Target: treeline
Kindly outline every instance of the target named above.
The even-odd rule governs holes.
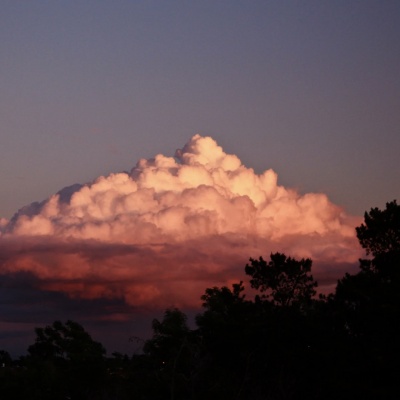
[[[310,259],[297,260],[280,253],[271,254],[269,260],[251,258],[244,270],[257,294],[252,300],[245,297],[243,281],[228,287],[207,288],[202,298],[203,310],[196,318],[196,330],[188,327],[185,314],[177,309],[167,309],[162,320],[153,320],[153,337],[144,343],[143,354],[127,355],[117,354],[107,357],[103,346],[91,338],[81,325],[71,321],[64,323],[56,321],[50,326],[36,329],[36,340],[28,349],[28,355],[14,362],[5,351],[0,351],[0,398],[9,399],[149,399],[153,400],[242,399],[400,399],[399,381],[400,345],[400,206],[394,201],[387,204],[383,211],[375,208],[366,213],[364,222],[356,231],[360,244],[371,258],[360,261],[360,270],[354,275],[347,274],[338,282],[335,292],[328,296],[315,297],[317,284],[311,274],[312,263]]]

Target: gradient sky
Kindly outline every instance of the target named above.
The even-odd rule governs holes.
[[[323,192],[349,212],[358,215],[374,206],[382,207],[400,195],[398,159],[400,144],[400,3],[396,1],[199,1],[42,1],[2,1],[0,17],[0,172],[1,192],[0,217],[9,218],[21,206],[43,199],[67,185],[87,182],[102,174],[130,169],[140,157],[147,158],[159,153],[171,155],[195,133],[212,136],[229,153],[237,154],[244,164],[260,172],[271,167],[277,172],[281,183],[304,192]]]
[[[278,174],[278,184],[296,191],[286,190],[288,205],[303,204],[298,211],[280,205],[268,212],[284,217],[289,214],[301,228],[307,220],[316,224],[307,231],[280,237],[275,250],[290,250],[297,256],[311,256],[319,262],[316,273],[329,284],[360,256],[347,232],[354,227],[350,216],[360,217],[364,211],[400,197],[400,170],[398,163],[400,144],[400,3],[396,1],[114,1],[41,1],[2,1],[0,17],[0,217],[8,219],[23,206],[43,200],[67,186],[90,181],[113,172],[130,171],[140,158],[149,159],[159,153],[172,158],[177,148],[205,145],[204,156],[220,151],[212,141],[193,140],[193,135],[212,136],[228,155],[223,170],[232,160],[230,154],[236,155],[246,168],[253,168],[258,175],[271,168]],[[118,340],[139,333],[144,315],[133,310],[146,302],[138,297],[145,286],[125,286],[117,282],[112,296],[97,296],[107,281],[103,272],[87,273],[103,255],[105,271],[112,267],[132,280],[136,270],[125,270],[126,262],[135,264],[142,257],[153,253],[152,278],[159,273],[156,263],[178,253],[182,264],[187,257],[207,257],[208,238],[187,245],[180,243],[158,250],[108,242],[104,249],[92,241],[87,245],[45,242],[33,237],[21,242],[14,237],[0,239],[1,265],[0,348],[12,345],[19,352],[37,323],[65,317],[90,323],[110,340],[117,334],[110,321],[120,324]],[[196,290],[216,279],[215,285],[242,271],[246,257],[237,264],[235,257],[261,255],[248,253],[263,246],[234,247],[233,238],[221,238],[212,245],[234,250],[222,271],[223,252],[203,276],[199,271]],[[63,240],[49,209],[54,205],[50,200],[39,225],[19,215],[9,232],[18,234],[39,228]],[[61,218],[75,239],[93,240],[89,230],[83,234],[68,220],[77,210],[65,207]],[[93,186],[79,197],[95,206]],[[65,260],[85,266],[68,272]],[[86,279],[84,288],[75,286],[80,273]],[[234,184],[226,177],[223,185],[229,193]],[[310,240],[314,228],[323,238]],[[123,189],[114,196],[123,205]],[[336,273],[325,263],[335,259]],[[278,230],[290,225],[282,219]],[[119,252],[125,261],[110,255]],[[248,203],[239,206],[250,212]],[[44,266],[38,274],[35,267]],[[307,194],[315,192],[329,196]]]

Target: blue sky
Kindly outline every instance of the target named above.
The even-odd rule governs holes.
[[[374,206],[382,207],[400,195],[398,157],[400,145],[400,3],[396,1],[369,1],[2,1],[0,18],[0,171],[1,193],[0,216],[8,218],[19,208],[34,201],[41,200],[70,184],[87,182],[100,175],[131,169],[139,158],[149,158],[158,153],[170,155],[196,133],[212,136],[228,153],[236,154],[245,165],[259,172],[272,167],[277,173],[281,184],[306,192],[325,192],[334,203],[357,215]]]

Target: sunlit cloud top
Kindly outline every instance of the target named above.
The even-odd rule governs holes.
[[[278,185],[276,173],[270,168],[258,176],[251,168],[244,167],[237,156],[228,154],[211,138],[195,135],[183,148],[177,150],[174,157],[168,157],[160,154],[149,160],[141,159],[129,173],[116,173],[100,177],[91,183],[64,189],[41,203],[35,203],[20,210],[3,229],[4,235],[48,235],[65,238],[94,239],[109,242],[138,243],[174,241],[180,241],[203,236],[228,234],[253,235],[275,240],[288,235],[324,235],[334,232],[344,236],[354,236],[354,231],[342,209],[332,204],[325,195],[312,193],[303,195]],[[65,195],[69,188],[71,193]]]

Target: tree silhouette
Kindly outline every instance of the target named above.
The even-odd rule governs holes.
[[[364,217],[365,221],[362,225],[356,228],[357,236],[361,245],[366,251],[367,255],[373,255],[372,259],[360,259],[360,271],[354,275],[346,274],[344,278],[339,281],[336,289],[335,298],[347,308],[349,314],[360,315],[365,312],[371,317],[373,307],[377,318],[390,309],[390,315],[395,315],[393,307],[398,308],[400,304],[400,206],[394,201],[386,204],[386,209],[382,211],[377,208],[372,208],[370,212],[366,212]],[[367,321],[366,317],[359,317],[359,324],[364,325]]]
[[[27,348],[31,356],[43,359],[56,358],[61,358],[77,364],[92,362],[97,362],[102,359],[105,353],[104,347],[99,343],[93,340],[90,335],[79,323],[69,320],[64,325],[61,321],[56,321],[51,325],[44,328],[35,328],[36,336],[35,343]]]
[[[0,350],[0,368],[3,368],[7,366],[7,367],[11,365],[12,361],[12,360],[9,353],[8,352],[4,350]]]
[[[162,321],[154,319],[152,323],[153,333],[153,337],[146,341],[143,349],[145,353],[150,356],[154,363],[155,373],[154,379],[161,385],[161,389],[165,386],[170,394],[170,399],[181,398],[188,392],[188,383],[191,378],[191,368],[193,344],[191,332],[187,325],[187,316],[177,308],[170,308],[165,311]],[[158,393],[152,396],[160,396]]]
[[[67,396],[77,399],[84,399],[89,398],[101,388],[105,375],[105,349],[101,344],[93,340],[89,334],[79,323],[69,320],[65,324],[56,320],[52,325],[35,329],[36,335],[35,343],[28,347],[29,356],[26,362],[33,374],[30,378],[35,390],[30,396],[40,398],[59,398]]]
[[[397,363],[400,356],[400,344],[398,339],[400,335],[400,206],[394,201],[386,204],[386,209],[373,208],[364,214],[364,223],[356,229],[357,236],[361,245],[372,258],[360,260],[360,271],[355,275],[347,274],[338,283],[334,297],[334,304],[338,314],[341,318],[342,331],[347,333],[353,349],[358,349],[349,365],[357,366],[356,370],[359,375],[359,381],[365,381],[369,397],[388,397],[397,386],[395,370],[389,366]]]
[[[383,211],[377,208],[371,208],[370,212],[365,212],[364,217],[364,223],[360,226],[356,228],[357,236],[362,247],[366,249],[367,255],[371,254],[375,257],[385,253],[396,251],[400,251],[400,208],[395,199],[394,201],[386,203],[386,209]]]
[[[295,304],[301,305],[311,301],[312,297],[316,294],[315,288],[317,287],[317,283],[310,274],[312,263],[311,259],[302,259],[298,261],[281,253],[270,254],[270,261],[267,263],[261,256],[258,260],[250,258],[250,264],[246,265],[245,270],[246,274],[252,277],[250,281],[251,287],[256,289],[263,293],[262,298],[269,300],[274,304],[280,306],[289,306]]]
[[[243,281],[229,287],[208,287],[201,298],[203,310],[196,318],[197,329],[189,329],[186,315],[177,308],[166,308],[162,320],[153,319],[153,336],[144,343],[143,354],[125,355],[115,353],[113,358],[105,359],[105,350],[101,344],[94,341],[81,325],[72,321],[63,322],[55,321],[52,325],[35,329],[36,335],[35,343],[28,347],[29,355],[14,363],[6,351],[0,351],[0,378],[1,396],[11,400],[25,398],[36,400],[64,400],[68,398],[76,400],[105,400],[150,399],[154,400],[241,399],[351,399],[400,398],[397,366],[400,355],[400,206],[394,201],[386,204],[384,211],[374,208],[365,214],[363,224],[356,228],[357,237],[369,258],[360,260],[360,270],[355,274],[347,274],[338,281],[335,293],[318,300],[314,299],[316,284],[311,274],[311,259],[296,260],[281,253],[271,254],[268,262],[261,258],[251,260],[245,267],[251,286],[260,292],[251,300],[246,299]]]

